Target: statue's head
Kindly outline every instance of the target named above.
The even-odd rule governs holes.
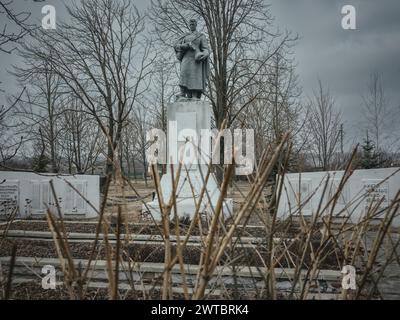
[[[195,31],[196,31],[197,27],[197,20],[195,19],[190,19],[189,23],[189,27],[192,32]]]

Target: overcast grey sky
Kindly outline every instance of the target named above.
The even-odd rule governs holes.
[[[271,0],[273,13],[278,24],[300,34],[301,38],[295,50],[298,66],[297,70],[305,95],[310,95],[317,84],[318,77],[329,86],[344,117],[346,131],[353,136],[359,134],[362,97],[371,72],[380,72],[383,76],[384,84],[389,103],[397,108],[400,114],[400,0],[394,0],[291,0]],[[343,30],[341,26],[341,7],[347,4],[353,5],[356,9],[357,17],[357,30]],[[394,132],[399,126],[399,118],[391,124],[397,128],[387,128]]]
[[[329,87],[336,100],[337,106],[343,113],[345,124],[345,129],[351,138],[358,135],[361,119],[361,96],[365,90],[370,72],[379,72],[383,74],[384,84],[389,103],[397,107],[400,112],[400,0],[266,0],[271,6],[271,12],[276,18],[276,23],[283,29],[287,29],[298,34],[301,38],[294,50],[298,66],[297,70],[305,97],[310,96],[317,83],[318,76]],[[53,4],[57,8],[58,19],[62,19],[65,14],[63,0],[49,0],[35,4],[32,0],[14,0],[14,6],[16,10],[23,10],[32,12],[32,19],[41,20],[41,7],[46,4]],[[0,79],[3,83],[2,87],[8,92],[12,92],[15,87],[13,78],[5,70],[18,61],[15,55],[0,53]],[[341,7],[348,4],[356,7],[357,19],[357,30],[343,30],[341,26]],[[150,1],[144,0],[132,0],[141,9],[145,9]],[[397,120],[393,124],[393,129],[400,127]]]

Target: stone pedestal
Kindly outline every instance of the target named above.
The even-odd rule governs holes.
[[[183,100],[168,105],[167,159],[167,173],[162,176],[161,181],[161,188],[165,204],[168,203],[172,194],[171,160],[173,164],[174,176],[176,179],[179,162],[182,158],[180,151],[186,147],[184,154],[189,158],[193,154],[193,150],[201,145],[200,138],[202,130],[211,128],[211,108],[210,104],[204,101],[196,100]],[[210,158],[211,150],[203,145],[201,148],[201,153],[195,157],[191,157],[192,161],[185,161],[181,169],[179,183],[176,191],[177,207],[177,211],[180,218],[184,217],[193,218],[196,208],[195,200],[198,201],[204,182],[208,168],[207,164]],[[217,182],[213,174],[211,174],[208,180],[207,187],[207,193],[204,194],[200,209],[200,213],[212,214],[217,203],[220,193]],[[157,197],[152,201],[143,206],[143,213],[151,214],[156,221],[161,219],[161,214]],[[233,212],[233,206],[232,199],[225,199],[223,205],[223,216],[230,217]]]

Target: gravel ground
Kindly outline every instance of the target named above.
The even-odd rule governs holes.
[[[55,246],[53,242],[37,240],[9,239],[0,239],[0,256],[11,256],[13,242],[17,244],[17,256],[32,257],[46,257],[50,258],[57,257]],[[124,254],[123,259],[127,260],[127,255],[135,261],[146,262],[156,262],[160,263],[164,262],[164,244],[157,245],[141,243],[135,244],[123,245]],[[234,260],[235,265],[239,265],[266,266],[260,257],[266,257],[266,250],[263,246],[259,246],[255,249],[249,248],[241,249],[237,247],[232,251],[229,247],[222,259],[221,263],[225,263]],[[10,230],[46,231],[50,231],[46,222],[19,221],[10,224]],[[88,242],[84,243],[77,243],[71,242],[69,245],[73,258],[78,259],[88,259],[92,248],[92,243]],[[65,223],[66,232],[87,233],[94,233],[96,228],[96,224],[88,223]],[[183,251],[184,263],[193,264],[198,264],[200,259],[200,247],[188,247]],[[140,226],[133,224],[129,224],[128,229],[130,234],[160,234],[155,225],[147,226]],[[242,236],[251,236],[266,237],[265,231],[260,228],[248,228],[239,230]],[[332,254],[322,263],[321,268],[328,269],[338,269],[338,262],[335,254]],[[290,226],[278,226],[280,231],[277,235],[281,234],[295,234],[299,231],[292,225]],[[101,260],[106,259],[105,248],[101,243],[96,250],[96,257]],[[295,260],[298,255],[296,245],[291,247],[291,259]],[[278,267],[292,267],[292,265],[288,265],[288,259],[284,258]],[[310,259],[306,259],[304,267],[307,268],[311,263]],[[126,233],[124,224],[121,232]],[[0,230],[7,227],[3,225]],[[315,239],[317,246],[319,240]],[[310,252],[305,256],[310,257]],[[175,228],[172,224],[170,228]],[[280,255],[277,251],[276,256]]]
[[[9,230],[43,231],[50,231],[47,221],[35,220],[26,220],[24,221],[19,221],[11,223],[8,227]],[[150,223],[148,225],[126,224],[124,223],[121,227],[121,233],[140,234],[161,234],[161,227]],[[95,233],[96,231],[97,223],[72,223],[64,222],[65,228],[67,232],[80,233]],[[289,225],[277,225],[275,230],[274,237],[293,238],[297,236],[300,231],[297,223],[293,223]],[[234,232],[234,236],[251,237],[258,237],[265,238],[267,237],[267,233],[265,229],[260,227],[247,227],[245,228],[239,228]],[[189,227],[187,223],[180,226],[180,230],[182,235],[186,234]],[[196,226],[191,234],[195,236],[200,235],[200,229]],[[115,223],[110,223],[110,233],[115,232],[117,227]],[[175,226],[171,222],[170,227],[171,233],[175,234]],[[0,230],[6,229],[7,225],[0,225]],[[207,227],[203,227],[203,234],[207,231]],[[255,224],[255,226],[262,226],[262,224]],[[318,232],[315,232],[318,238]]]
[[[0,252],[0,256],[10,256],[12,251],[13,244],[17,244],[17,256],[24,257],[53,258],[58,257],[54,243],[45,241],[15,240],[6,239],[1,243]],[[126,254],[130,256],[134,261],[147,262],[153,262],[160,263],[164,262],[164,249],[163,245],[148,245],[135,244],[123,246],[124,253],[123,257],[126,261]],[[89,259],[92,246],[90,243],[71,243],[69,244],[72,256],[75,259]],[[200,248],[194,247],[188,247],[183,251],[184,263],[191,264],[198,264],[200,260]],[[99,260],[106,260],[106,255],[104,245],[100,245],[95,252]],[[248,250],[244,251],[242,249],[242,254],[247,254],[246,259],[239,259],[243,262],[249,262],[257,259],[256,254],[252,253],[253,259],[249,260]],[[255,265],[261,265],[258,258],[258,263],[254,261]],[[176,250],[173,250],[173,255],[175,255]],[[111,247],[115,250],[115,245]]]
[[[11,299],[16,300],[70,300],[70,296],[68,290],[63,286],[59,286],[54,290],[46,290],[42,289],[40,281],[33,281],[24,283],[16,284],[12,284],[12,290]],[[108,290],[106,289],[89,289],[83,296],[82,300],[109,300]],[[143,293],[139,291],[137,292],[130,291],[128,292],[121,290],[120,293],[120,299],[129,300],[143,300]],[[158,290],[154,290],[150,296],[146,296],[147,299],[160,299],[160,294]],[[177,298],[179,299],[179,295]]]
[[[70,296],[67,289],[63,286],[59,286],[54,290],[45,290],[41,288],[40,281],[33,281],[29,282],[12,285],[12,293],[10,298],[14,300],[70,300]],[[161,293],[158,289],[154,289],[144,297],[142,292],[138,290],[137,292],[132,291],[120,290],[120,294],[119,299],[124,300],[161,300]],[[234,290],[227,289],[224,296],[218,297],[212,296],[213,300],[233,298],[237,299],[256,299],[256,293],[252,292],[246,292],[238,290],[232,291]],[[81,300],[109,300],[108,290],[106,289],[88,289]],[[174,300],[183,300],[185,297],[181,294],[174,293]],[[282,294],[278,294],[278,300],[283,298]]]
[[[0,252],[0,256],[10,256],[14,242],[17,246],[17,256],[26,257],[31,257],[56,258],[57,254],[55,246],[53,242],[46,241],[14,240],[6,239],[1,243]],[[139,261],[150,262],[161,262],[163,255],[163,249],[161,246],[147,245],[130,245],[123,247],[131,256]],[[70,243],[69,245],[72,256],[75,259],[88,259],[90,255],[92,244],[90,243]],[[103,245],[99,245],[95,253],[99,260],[104,260],[106,257],[105,251]]]
[[[47,222],[42,222],[22,221],[24,222],[18,221],[20,222],[15,222],[10,225],[9,230],[16,230],[37,231],[50,231]],[[82,224],[74,223],[64,223],[67,232],[82,233],[95,233],[97,225],[96,223],[80,223]],[[144,233],[151,230],[155,229],[155,227],[152,228],[146,227],[129,225],[129,229],[131,232]],[[0,226],[0,230],[3,230],[7,227],[4,225]],[[125,232],[125,226],[122,226],[122,232]]]
[[[4,239],[0,244],[0,256],[10,256],[12,251],[13,244],[17,244],[17,256],[24,257],[51,258],[56,258],[57,254],[55,246],[53,242],[36,240],[37,241],[25,240],[16,240]],[[163,263],[164,261],[164,245],[130,244],[128,245],[123,245],[123,259],[126,260],[128,255],[133,261]],[[229,249],[226,250],[226,254],[221,258],[221,264],[231,264],[233,259],[235,265],[247,265],[261,267],[266,266],[260,257],[266,257],[266,251],[262,248],[254,249],[244,248],[246,249],[236,248],[233,252]],[[73,259],[89,259],[92,243],[70,243],[69,246]],[[201,252],[199,247],[187,247],[183,252],[183,259],[185,264],[199,264]],[[335,255],[331,254],[321,265],[322,269],[338,269],[338,264]],[[105,247],[101,243],[98,247],[95,254],[98,260],[106,260]],[[281,263],[278,267],[293,267],[287,264],[287,259],[282,259]],[[307,267],[311,263],[310,259],[306,259],[304,267]],[[296,255],[294,249],[291,253],[293,258]],[[176,252],[176,247],[173,247],[173,256]],[[111,245],[114,251],[115,253],[115,246]],[[311,255],[307,254],[308,258]]]
[[[8,228],[10,230],[43,231],[50,231],[46,221],[28,221],[20,221],[11,223]],[[121,227],[121,233],[126,233],[127,229],[130,234],[160,234],[160,229],[155,225],[151,225],[123,224]],[[65,222],[64,224],[67,232],[80,233],[95,233],[97,224],[95,223],[71,223]],[[239,235],[245,237],[261,237],[265,238],[267,234],[264,228],[245,227],[247,228],[239,228],[235,231],[234,236]],[[281,225],[276,228],[275,237],[285,237],[287,238],[294,237],[300,232],[296,225],[287,226]],[[188,229],[188,225],[180,225],[181,235],[186,233]],[[192,235],[199,235],[200,231],[197,226],[192,233]],[[171,223],[170,228],[172,233],[175,234],[175,226]],[[116,228],[116,224],[111,224],[111,232],[115,232]],[[0,230],[6,229],[7,225],[0,225]],[[208,229],[204,226],[203,233]]]
[[[18,221],[11,224],[8,229],[11,230],[42,231],[50,231],[47,222]],[[154,225],[144,226],[140,226],[129,223],[127,227],[125,224],[121,226],[121,233],[126,233],[127,229],[129,233],[138,234],[160,234],[159,229]],[[67,232],[80,233],[95,233],[97,224],[93,223],[84,223],[80,224],[74,223],[64,223]],[[265,230],[258,228],[246,228],[244,231],[241,227],[235,234],[236,235],[240,232],[242,236],[251,237],[265,237],[266,235]],[[185,224],[184,226],[181,226],[181,234],[185,234],[188,228]],[[198,228],[197,227],[191,235],[199,235],[200,233]],[[172,223],[170,226],[172,233],[175,233],[175,227]],[[111,223],[111,230],[114,231],[116,230],[116,225]],[[0,230],[6,229],[6,225],[0,225]]]

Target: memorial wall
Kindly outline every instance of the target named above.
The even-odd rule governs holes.
[[[351,221],[356,223],[363,217],[370,207],[379,204],[379,209],[383,209],[388,207],[400,189],[400,175],[399,168],[385,168],[381,169],[355,170],[340,193],[334,210],[334,214],[340,217],[350,217]],[[318,208],[320,200],[322,196],[326,180],[329,180],[323,203],[326,204],[336,193],[344,173],[344,171],[333,171],[327,172],[292,173],[285,176],[283,192],[281,196],[278,214],[279,218],[284,218],[290,215],[299,215],[301,208],[301,213],[305,216],[313,215]],[[397,226],[400,226],[400,217],[396,217],[392,223]]]
[[[0,172],[0,219],[5,219],[10,216],[14,215],[19,218],[33,218],[45,215],[47,208],[55,209],[55,200],[51,189],[50,182],[52,179],[56,196],[62,212],[63,216],[78,216],[84,218],[95,218],[99,209],[100,203],[99,176],[93,175],[66,175],[40,174],[29,172],[3,172]],[[89,201],[96,209],[96,210],[89,205]]]

